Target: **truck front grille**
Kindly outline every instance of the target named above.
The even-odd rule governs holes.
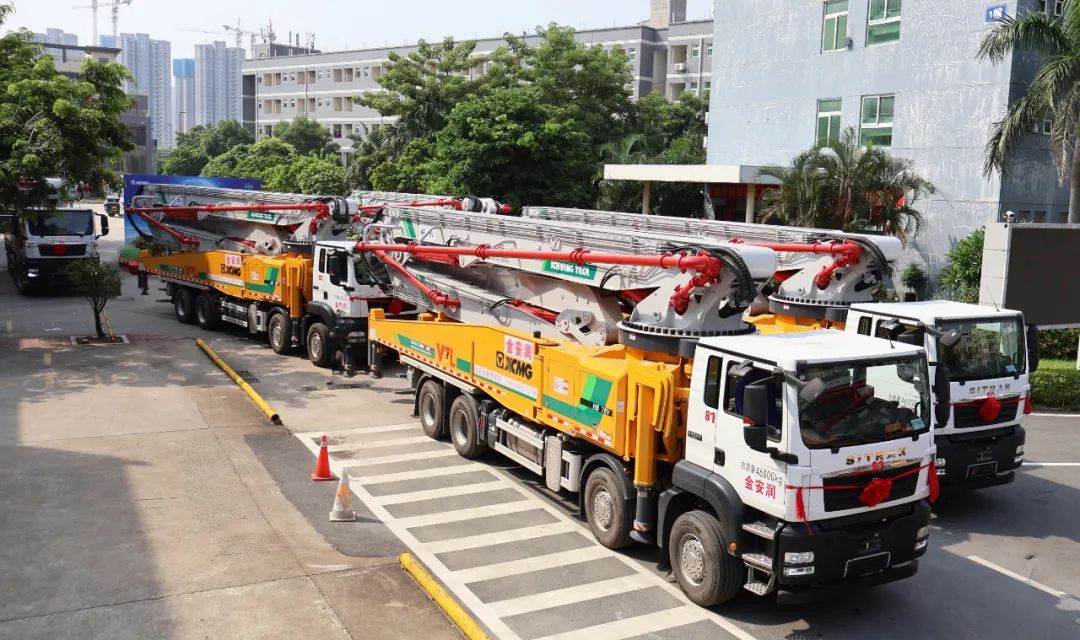
[[[862,490],[875,478],[894,478],[918,467],[919,462],[879,471],[829,477],[822,480],[825,511],[836,511],[866,507],[859,499]],[[914,495],[920,473],[911,474],[894,480],[890,494],[883,502],[895,500]],[[852,488],[836,488],[838,487],[854,487]]]
[[[966,428],[981,427],[1012,422],[1017,418],[1018,413],[1021,409],[1020,396],[1015,396],[1010,398],[998,398],[1001,407],[997,417],[989,422],[985,422],[977,415],[982,406],[982,401],[967,403],[955,403],[954,408],[954,427],[959,428]]]
[[[59,245],[41,244],[39,248],[40,255],[44,257],[80,257],[86,255],[86,244],[71,244]],[[63,247],[58,250],[57,247]]]

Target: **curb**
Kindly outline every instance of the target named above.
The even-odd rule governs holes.
[[[279,414],[246,382],[201,338],[196,338],[195,342],[204,353],[225,373],[241,388],[272,423],[278,425],[282,424]]]
[[[445,589],[412,554],[405,552],[399,556],[399,561],[403,569],[411,575],[421,587],[469,640],[488,640],[488,636],[481,626]]]

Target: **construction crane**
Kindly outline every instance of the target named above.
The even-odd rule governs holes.
[[[237,48],[241,46],[241,37],[247,34],[250,38],[250,46],[253,51],[254,49],[257,37],[261,38],[263,43],[275,41],[276,35],[272,28],[272,21],[267,27],[261,28],[257,31],[249,31],[240,28],[239,18],[235,27],[226,24],[221,26],[226,32],[235,34]]]
[[[98,34],[97,12],[100,4],[111,8],[112,33],[113,44],[114,48],[119,46],[118,41],[119,34],[118,27],[119,7],[123,5],[131,5],[134,0],[104,0],[103,4],[101,0],[92,0],[91,4],[74,6],[75,9],[91,9],[92,13],[92,37],[95,45],[97,44]]]

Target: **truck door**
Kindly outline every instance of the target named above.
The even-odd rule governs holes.
[[[785,434],[784,416],[783,379],[774,374],[770,368],[735,357],[726,356],[722,365],[720,405],[716,418],[714,471],[727,478],[740,493],[745,505],[775,514],[783,508],[786,463],[775,459],[769,452],[750,449],[744,437],[745,418],[743,403],[744,390],[752,385],[763,389],[766,400],[766,446],[782,451]]]

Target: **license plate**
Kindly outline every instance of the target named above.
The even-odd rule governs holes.
[[[853,559],[847,561],[845,569],[845,577],[858,577],[880,572],[886,570],[889,566],[891,556],[891,552],[887,551],[872,555]]]
[[[969,466],[967,474],[968,478],[971,479],[986,477],[995,475],[997,470],[998,462],[989,462]]]

